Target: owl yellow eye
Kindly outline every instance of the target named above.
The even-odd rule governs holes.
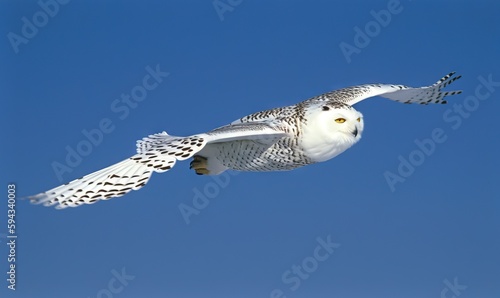
[[[357,118],[357,121],[360,122],[360,118]]]
[[[343,123],[347,121],[346,120],[345,118],[339,118],[335,119],[335,122],[339,123]]]

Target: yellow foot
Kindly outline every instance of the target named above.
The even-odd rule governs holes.
[[[207,158],[197,155],[196,154],[193,158],[193,159],[190,164],[190,169],[194,169],[197,175],[205,175],[209,174],[209,171],[207,169]]]

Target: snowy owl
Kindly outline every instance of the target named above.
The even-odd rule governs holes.
[[[165,132],[151,135],[137,142],[137,154],[118,163],[42,193],[29,197],[31,202],[60,209],[94,203],[98,201],[122,196],[130,191],[139,189],[147,183],[153,172],[163,173],[170,170],[177,162],[192,158],[190,166],[198,175],[217,175],[228,169],[242,171],[278,171],[289,170],[315,163],[327,161],[345,151],[359,141],[363,133],[364,123],[362,114],[351,106],[367,98],[379,96],[403,103],[432,104],[444,104],[446,96],[460,94],[461,91],[442,91],[442,89],[459,78],[452,72],[430,86],[415,88],[402,85],[384,84],[368,84],[349,87],[326,93],[306,100],[294,105],[257,112],[241,118],[228,125],[204,133],[183,137],[169,135]]]

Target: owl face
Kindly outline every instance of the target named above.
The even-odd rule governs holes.
[[[307,111],[309,117],[307,122],[303,128],[305,137],[302,139],[303,146],[308,155],[313,157],[314,161],[318,162],[327,160],[334,157],[349,148],[360,140],[364,128],[363,115],[349,105],[336,103],[334,104],[324,104],[313,107]]]
[[[334,135],[337,137],[343,136],[349,139],[353,137],[356,141],[360,139],[364,128],[364,124],[363,115],[352,107],[348,109],[338,108],[332,109],[327,106],[323,106],[322,109],[323,115],[319,116],[321,119],[320,121],[325,123],[325,128],[328,134]]]

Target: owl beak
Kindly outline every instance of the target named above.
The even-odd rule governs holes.
[[[356,126],[354,130],[352,133],[356,138],[358,134],[358,130]]]

